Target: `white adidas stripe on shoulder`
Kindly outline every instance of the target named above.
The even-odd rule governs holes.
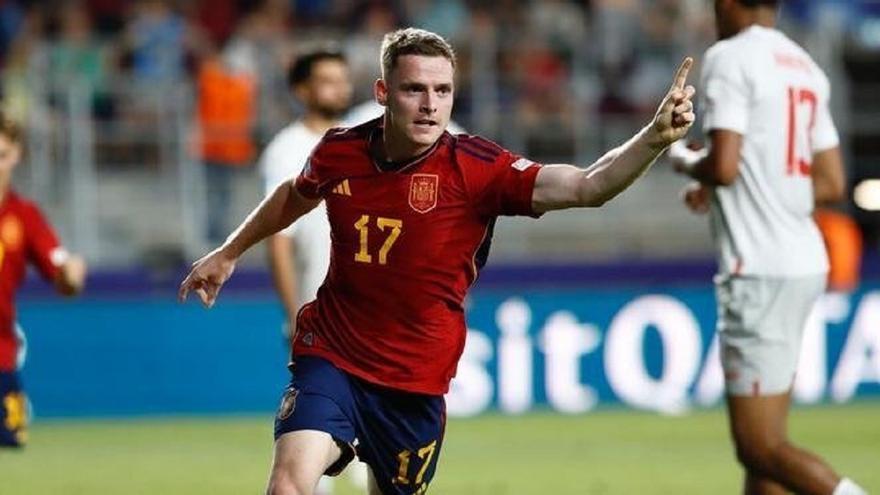
[[[528,168],[534,164],[534,162],[525,158],[521,158],[511,163],[511,167],[520,171],[523,171]]]

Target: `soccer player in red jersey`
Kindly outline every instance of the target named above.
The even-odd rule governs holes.
[[[64,295],[75,295],[83,289],[86,271],[86,265],[80,257],[68,254],[36,205],[15,193],[10,186],[12,172],[20,161],[22,149],[22,133],[18,125],[0,114],[0,447],[22,447],[27,439],[28,405],[18,374],[20,347],[21,343],[17,332],[14,303],[15,293],[25,278],[27,262],[32,263],[45,279],[54,283],[58,292]]]
[[[449,44],[437,34],[410,28],[386,34],[382,47],[382,77],[374,85],[375,98],[386,108],[384,116],[356,127],[329,131],[313,152],[303,173],[278,187],[222,245],[195,263],[179,289],[181,301],[193,290],[209,308],[244,250],[290,224],[324,200],[333,235],[330,270],[316,298],[299,312],[291,368],[293,377],[276,416],[274,457],[268,494],[312,494],[320,475],[337,473],[356,454],[372,468],[370,494],[425,494],[435,470],[445,426],[444,396],[464,347],[465,327],[463,299],[487,258],[495,219],[501,215],[539,216],[546,211],[574,207],[598,207],[626,188],[673,142],[684,136],[694,120],[691,98],[695,89],[684,85],[692,60],[685,59],[652,122],[626,143],[604,155],[586,170],[569,165],[539,165],[480,137],[446,133],[453,103],[455,56]]]

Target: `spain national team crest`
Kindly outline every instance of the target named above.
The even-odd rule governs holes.
[[[299,391],[295,388],[289,387],[282,398],[277,415],[279,420],[286,420],[293,412],[296,405],[296,401]]]
[[[438,189],[439,179],[438,175],[432,174],[414,174],[411,179],[411,185],[409,195],[409,205],[416,211],[420,213],[425,213],[435,208],[438,200]]]

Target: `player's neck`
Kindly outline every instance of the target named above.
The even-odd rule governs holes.
[[[393,127],[388,125],[387,118],[382,135],[382,145],[380,150],[384,159],[390,162],[404,162],[423,153],[432,147],[433,143],[429,145],[422,145],[413,142],[401,133],[394,131]]]
[[[767,8],[755,8],[757,9],[752,9],[743,15],[740,20],[740,26],[739,33],[753,26],[758,26],[768,28],[775,28],[777,17],[775,9]]]
[[[302,118],[302,123],[308,130],[316,134],[323,135],[330,129],[339,125],[339,120],[334,118],[328,118],[315,112],[308,112]]]

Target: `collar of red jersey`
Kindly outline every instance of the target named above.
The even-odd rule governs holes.
[[[367,144],[367,151],[374,166],[379,172],[386,173],[398,173],[403,172],[415,166],[423,161],[433,153],[438,147],[441,141],[445,139],[449,131],[445,131],[434,143],[431,147],[415,156],[405,160],[395,162],[395,161],[386,160],[375,153],[375,149],[385,129],[381,120],[378,125],[370,132]]]

